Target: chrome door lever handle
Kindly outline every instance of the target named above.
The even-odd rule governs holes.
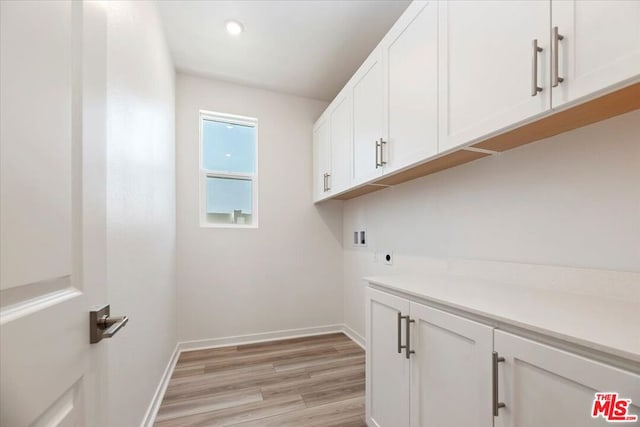
[[[110,325],[107,329],[102,332],[102,338],[110,338],[114,335],[123,327],[127,324],[129,320],[127,316],[118,316],[116,317],[109,317],[105,319],[105,325]]]
[[[127,324],[129,320],[127,316],[110,316],[110,306],[107,304],[90,310],[90,343],[95,343],[99,342],[104,338],[111,338],[122,328]]]

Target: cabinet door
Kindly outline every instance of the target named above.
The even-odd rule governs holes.
[[[591,418],[595,392],[617,392],[621,398],[630,399],[634,402],[629,408],[629,412],[640,416],[640,375],[609,366],[553,347],[500,331],[495,331],[494,340],[494,348],[505,361],[499,364],[499,400],[506,405],[495,419],[495,427],[577,427],[610,425],[603,417]],[[625,425],[636,426],[640,425],[639,421]]]
[[[409,425],[410,397],[410,362],[399,348],[406,326],[406,320],[400,319],[398,315],[409,315],[410,305],[407,300],[382,292],[367,288],[366,323],[366,412],[367,424],[371,427],[400,427]]]
[[[314,200],[317,201],[322,199],[328,196],[324,174],[326,173],[330,173],[331,155],[330,139],[329,130],[329,126],[327,121],[321,121],[316,124],[313,134],[314,182]]]
[[[558,41],[558,73],[565,80],[553,88],[552,103],[555,107],[633,78],[637,80],[640,76],[640,1],[601,1],[589,1],[566,0],[552,2],[552,26],[557,26],[562,39]]]
[[[360,183],[381,175],[383,170],[379,165],[379,156],[376,144],[385,134],[383,130],[383,82],[381,57],[379,48],[377,48],[362,65],[353,77],[353,118],[354,152],[353,173],[354,183]]]
[[[385,91],[385,107],[388,132],[387,141],[385,173],[411,164],[437,154],[438,123],[438,38],[437,15],[438,5],[436,1],[414,1],[407,9],[382,41]]]
[[[412,357],[411,374],[411,402],[412,426],[464,427],[490,427],[494,424],[491,410],[492,394],[491,380],[493,333],[494,328],[432,308],[411,302],[411,316],[414,320],[411,343],[415,353]]]
[[[346,189],[350,183],[350,173],[351,169],[350,165],[351,153],[353,142],[353,133],[352,129],[353,121],[353,114],[351,93],[348,89],[343,96],[337,100],[336,105],[331,113],[330,122],[331,158],[331,174],[328,181],[330,194],[334,194]]]
[[[549,72],[550,1],[476,1],[444,0],[439,2],[439,29],[440,39],[439,62],[439,112],[439,152],[446,151],[535,116],[550,108]],[[537,85],[543,90],[532,96],[533,80],[537,75]],[[534,55],[533,42],[535,38],[542,51]],[[533,69],[534,59],[537,59],[537,69]]]

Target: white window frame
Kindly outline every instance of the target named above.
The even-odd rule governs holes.
[[[231,228],[254,229],[258,228],[258,199],[259,189],[258,158],[258,119],[254,118],[202,110],[199,110],[199,137],[198,141],[199,147],[198,165],[199,175],[199,207],[200,227],[213,228]],[[246,174],[230,173],[227,171],[220,171],[205,169],[203,166],[203,127],[205,119],[207,120],[252,127],[255,129],[255,142],[254,146],[255,152],[255,170],[253,174]],[[233,224],[217,223],[208,221],[206,212],[207,206],[206,180],[209,177],[252,180],[252,203],[251,224]]]

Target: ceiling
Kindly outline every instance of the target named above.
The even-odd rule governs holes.
[[[409,4],[410,0],[342,0],[218,1],[185,1],[163,0],[157,2],[174,62],[178,70],[261,88],[328,101],[336,95]],[[226,33],[225,22],[230,19],[239,20],[246,30],[237,37]]]

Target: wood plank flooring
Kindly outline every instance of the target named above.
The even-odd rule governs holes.
[[[347,427],[364,426],[365,356],[361,348],[342,333],[185,352],[181,354],[171,378],[154,425],[160,427],[179,426],[288,426]]]

